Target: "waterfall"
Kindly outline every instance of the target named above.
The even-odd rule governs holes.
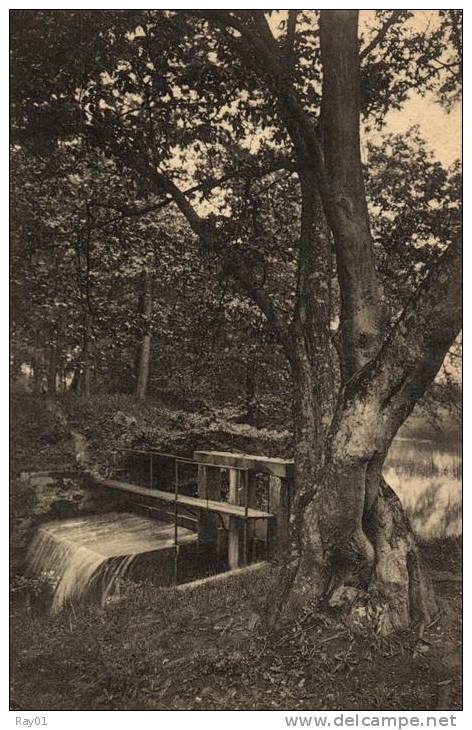
[[[33,574],[42,575],[54,586],[51,613],[59,613],[66,603],[78,600],[92,585],[97,586],[100,591],[102,605],[119,580],[126,575],[137,555],[155,550],[162,544],[163,524],[148,518],[126,513],[111,513],[51,522],[40,526],[29,548],[27,558],[29,569]],[[173,530],[172,525],[164,525],[164,532],[170,534]]]

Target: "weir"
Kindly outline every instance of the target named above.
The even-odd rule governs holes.
[[[49,576],[55,585],[51,609],[53,613],[58,613],[66,603],[77,600],[92,587],[97,591],[103,604],[120,579],[125,576],[138,556],[147,553],[168,550],[174,545],[174,527],[166,523],[128,513],[110,513],[103,515],[93,515],[85,517],[48,523],[40,527],[29,548],[27,559],[31,571],[38,575]],[[178,527],[179,545],[197,541],[197,535],[188,529]]]
[[[275,558],[285,551],[287,544],[293,462],[275,458],[227,452],[205,451],[194,452],[194,459],[185,459],[153,450],[145,451],[126,449],[120,463],[117,451],[114,455],[115,477],[126,471],[126,479],[89,477],[91,487],[97,492],[111,492],[120,497],[120,510],[123,506],[127,512],[114,511],[107,514],[91,515],[47,523],[40,527],[28,550],[28,561],[31,572],[49,577],[55,588],[51,611],[57,614],[66,603],[75,601],[92,589],[99,594],[103,604],[119,582],[129,571],[139,556],[149,553],[155,561],[170,551],[174,557],[174,582],[178,583],[177,570],[180,546],[195,543],[199,550],[203,544],[207,553],[212,555],[230,571],[261,559],[261,547],[266,559]],[[171,465],[171,469],[156,469],[163,459]],[[130,458],[138,468],[130,468]]]

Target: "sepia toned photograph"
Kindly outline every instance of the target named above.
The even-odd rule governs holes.
[[[42,717],[49,711],[281,711],[280,726],[347,724],[346,713],[369,713],[369,726],[388,713],[394,727],[454,725],[462,708],[462,9],[10,9],[10,713],[15,719]]]

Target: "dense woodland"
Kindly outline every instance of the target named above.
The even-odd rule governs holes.
[[[384,123],[389,110],[402,108],[412,89],[449,109],[459,102],[461,61],[461,11],[431,11],[431,23],[419,26],[411,11],[375,11],[361,18],[353,11],[20,11],[11,15],[11,255],[12,265],[11,376],[39,393],[92,400],[99,394],[128,393],[141,403],[165,394],[206,404],[237,404],[243,421],[264,427],[275,417],[293,433],[296,493],[291,524],[291,549],[281,573],[275,613],[321,599],[335,587],[354,586],[367,597],[366,619],[387,633],[419,617],[429,622],[437,614],[433,590],[396,497],[381,477],[382,466],[391,441],[418,401],[458,404],[457,361],[460,348],[460,249],[461,195],[459,162],[446,169],[434,156],[417,127],[402,135],[390,134]]]

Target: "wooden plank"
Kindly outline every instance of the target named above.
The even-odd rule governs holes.
[[[132,502],[134,511],[152,516],[153,519],[158,519],[162,520],[168,524],[174,522],[175,517],[174,512],[171,506],[164,505],[160,507],[152,505],[145,504],[142,502]],[[179,512],[177,524],[194,532],[198,532],[198,520],[196,516],[192,515],[187,511],[187,514],[182,514],[182,509],[185,510],[184,506]]]
[[[172,590],[183,592],[189,592],[207,587],[211,588],[212,586],[222,584],[224,587],[230,585],[232,581],[240,579],[247,575],[257,574],[257,573],[270,570],[270,563],[267,561],[262,561],[231,571],[227,571],[192,581],[187,583],[183,583],[172,588]],[[165,587],[161,590],[167,590]]]
[[[72,466],[69,464],[65,464],[50,469],[42,470],[33,470],[31,471],[25,470],[20,473],[20,480],[25,481],[32,477],[50,476],[53,477],[72,477],[77,475],[77,468]]]
[[[240,567],[240,538],[242,537],[240,533],[240,520],[231,516],[229,520],[228,545],[228,565],[230,570]],[[233,469],[229,469],[229,493],[228,500],[231,505],[237,506],[239,501],[239,492],[241,484],[241,473],[237,470]]]
[[[198,497],[205,500],[210,499],[217,502],[221,496],[221,470],[215,467],[209,467],[205,465],[199,464],[197,481],[198,487]],[[198,531],[200,540],[204,542],[210,542],[215,543],[215,549],[218,542],[217,535],[220,521],[217,514],[213,513],[209,513],[205,510],[198,513]]]
[[[195,451],[193,456],[196,461],[203,461],[207,463],[222,467],[229,468],[249,469],[261,473],[266,473],[283,478],[291,477],[293,473],[294,464],[293,460],[286,460],[279,458],[238,453],[211,451]]]
[[[247,564],[252,559],[256,524],[262,524],[253,520],[243,521],[230,515],[229,520],[228,547],[228,562],[230,570]],[[248,509],[255,509],[257,504],[257,474],[252,472],[229,469],[229,502],[241,506],[244,510],[247,502]]]
[[[176,503],[186,506],[201,510],[205,510],[216,513],[225,514],[241,519],[245,519],[245,507],[231,504],[221,501],[207,500],[196,497],[184,495],[179,495]],[[97,485],[127,493],[139,495],[148,498],[155,499],[171,503],[175,503],[176,499],[174,494],[170,492],[165,492],[115,480],[94,477],[94,481]],[[269,519],[275,516],[270,513],[252,508],[248,508],[247,519]]]

